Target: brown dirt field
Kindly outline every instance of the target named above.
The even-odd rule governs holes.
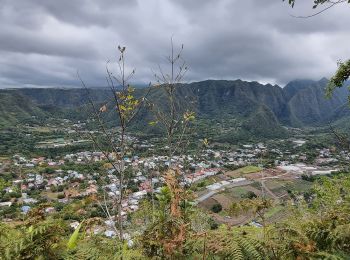
[[[215,194],[212,198],[222,205],[224,209],[228,209],[232,203],[232,202],[236,202],[241,200],[240,196],[236,197],[230,191],[231,190],[227,190],[224,192]],[[252,191],[253,192],[257,195],[260,196],[261,194],[261,190],[260,190],[248,185],[248,186],[241,187],[239,188],[243,189],[248,192],[248,191]]]
[[[246,216],[244,215],[236,217],[227,217],[212,213],[211,216],[216,222],[229,225],[229,226],[233,226],[242,225],[250,222],[252,218],[251,216]]]
[[[265,180],[265,185],[270,189],[277,189],[281,187],[283,187],[286,182],[281,180],[273,179],[267,179],[269,180]]]
[[[210,198],[208,199],[203,201],[198,204],[199,206],[204,208],[210,211],[213,205],[217,203],[217,201],[212,198]]]
[[[258,189],[254,187],[250,186],[245,186],[245,188],[247,191],[251,191],[255,193],[256,195],[260,196],[261,194],[261,189]]]
[[[219,194],[226,197],[231,200],[231,204],[233,201],[237,201],[241,200],[241,195],[245,194],[246,192],[250,191],[254,192],[257,196],[261,195],[261,189],[258,189],[250,185],[246,185],[248,186],[240,187],[235,187],[230,189],[226,189],[225,192]]]
[[[288,194],[286,190],[285,186],[289,181],[283,179],[275,180],[277,179],[272,179],[270,180],[266,180],[265,183],[266,187],[278,197],[284,196]]]
[[[244,177],[246,177],[248,179],[254,180],[261,179],[262,176],[265,178],[280,176],[279,178],[284,179],[290,180],[291,179],[295,179],[295,175],[294,175],[278,169],[266,169],[263,171],[263,176],[262,173],[261,172],[255,173],[245,174]]]
[[[228,209],[234,200],[231,199],[231,198],[224,194],[220,193],[221,194],[215,194],[212,198],[222,205],[223,209]]]
[[[223,174],[231,178],[236,178],[241,176],[242,174],[238,171],[240,170],[236,170],[232,171],[228,171]]]
[[[262,175],[262,173],[260,172],[256,173],[253,173],[247,174],[246,173],[244,177],[250,180],[256,180],[261,179]],[[266,177],[271,177],[271,175],[264,171],[263,176]]]
[[[221,175],[217,175],[215,176],[218,181],[221,181],[226,180],[227,181],[231,179],[231,177],[226,175],[227,174],[219,174]]]

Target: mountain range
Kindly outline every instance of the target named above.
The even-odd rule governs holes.
[[[325,99],[325,90],[328,80],[324,78],[318,81],[306,80],[294,80],[282,88],[277,85],[263,84],[238,80],[231,81],[225,80],[209,80],[181,85],[180,96],[192,96],[196,101],[194,108],[201,122],[211,124],[215,123],[224,128],[231,129],[238,129],[238,132],[261,137],[276,137],[285,135],[285,127],[319,127],[324,126],[331,122],[335,124],[347,121],[350,116],[350,110],[348,106],[348,90],[344,88],[337,89],[331,99]],[[37,118],[54,117],[64,117],[79,118],[79,114],[74,111],[87,103],[87,93],[85,89],[32,89],[10,89],[0,90],[0,127],[9,127],[13,125],[33,120],[33,115]],[[89,96],[97,103],[103,103],[111,94],[110,89],[102,88],[89,89]],[[151,94],[153,99],[159,99],[161,103],[162,95],[159,91]],[[137,93],[141,95],[147,88],[137,89]],[[226,131],[226,135],[231,135],[230,131]]]

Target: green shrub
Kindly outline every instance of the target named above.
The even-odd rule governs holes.
[[[222,205],[219,203],[217,203],[213,205],[211,209],[214,213],[218,213],[222,211]]]

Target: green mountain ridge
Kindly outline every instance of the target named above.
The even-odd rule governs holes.
[[[248,82],[240,80],[229,81],[225,80],[209,80],[182,85],[178,94],[181,103],[189,99],[194,100],[191,104],[191,108],[196,111],[199,119],[203,122],[216,122],[221,124],[223,128],[231,129],[239,129],[239,132],[252,136],[270,138],[287,135],[283,126],[297,127],[323,126],[331,122],[344,122],[346,118],[350,117],[350,109],[346,106],[348,92],[346,88],[337,89],[331,99],[325,99],[324,90],[328,82],[325,78],[319,81],[305,80],[294,80],[282,88],[277,85],[268,84],[264,85],[257,82]],[[76,111],[83,111],[82,107],[87,104],[88,96],[97,104],[105,102],[111,95],[111,91],[106,88],[88,89],[89,93],[84,89],[54,89],[24,89],[0,90],[0,99],[4,101],[0,105],[1,125],[2,127],[32,120],[32,116],[41,117],[51,117],[83,119],[83,113]],[[161,104],[164,96],[161,89],[151,90],[149,97]],[[139,118],[143,128],[152,116],[144,110]],[[136,95],[143,95],[147,89],[136,89]]]
[[[0,128],[3,127],[14,126],[20,124],[32,122],[31,123],[37,122],[37,118],[44,118],[50,115],[47,112],[36,105],[32,100],[25,96],[13,91],[8,90],[2,90],[0,93]]]

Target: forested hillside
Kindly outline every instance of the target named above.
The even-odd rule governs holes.
[[[324,90],[327,84],[327,80],[323,79],[319,81],[303,80],[292,81],[283,88],[276,85],[263,85],[257,82],[212,80],[197,82],[183,85],[178,94],[180,101],[190,98],[194,110],[203,122],[223,122],[223,127],[237,129],[241,133],[261,137],[278,137],[286,134],[282,126],[301,127],[326,125],[330,122],[341,124],[349,114],[347,103],[347,91],[344,87],[336,91],[331,99],[326,99]],[[19,122],[25,122],[33,116],[49,116],[64,118],[86,119],[85,106],[88,102],[88,95],[97,105],[106,102],[111,96],[110,90],[105,88],[92,88],[88,92],[84,89],[27,89],[1,90],[2,98],[7,101],[11,100],[10,104],[3,102],[1,106],[2,120],[2,126],[9,126]],[[163,99],[161,92],[154,88],[148,97],[161,103]],[[145,125],[146,121],[151,120],[151,116],[145,112],[139,117],[140,125]],[[136,90],[138,95],[143,95],[148,89],[144,88]],[[13,115],[18,117],[15,121]]]

